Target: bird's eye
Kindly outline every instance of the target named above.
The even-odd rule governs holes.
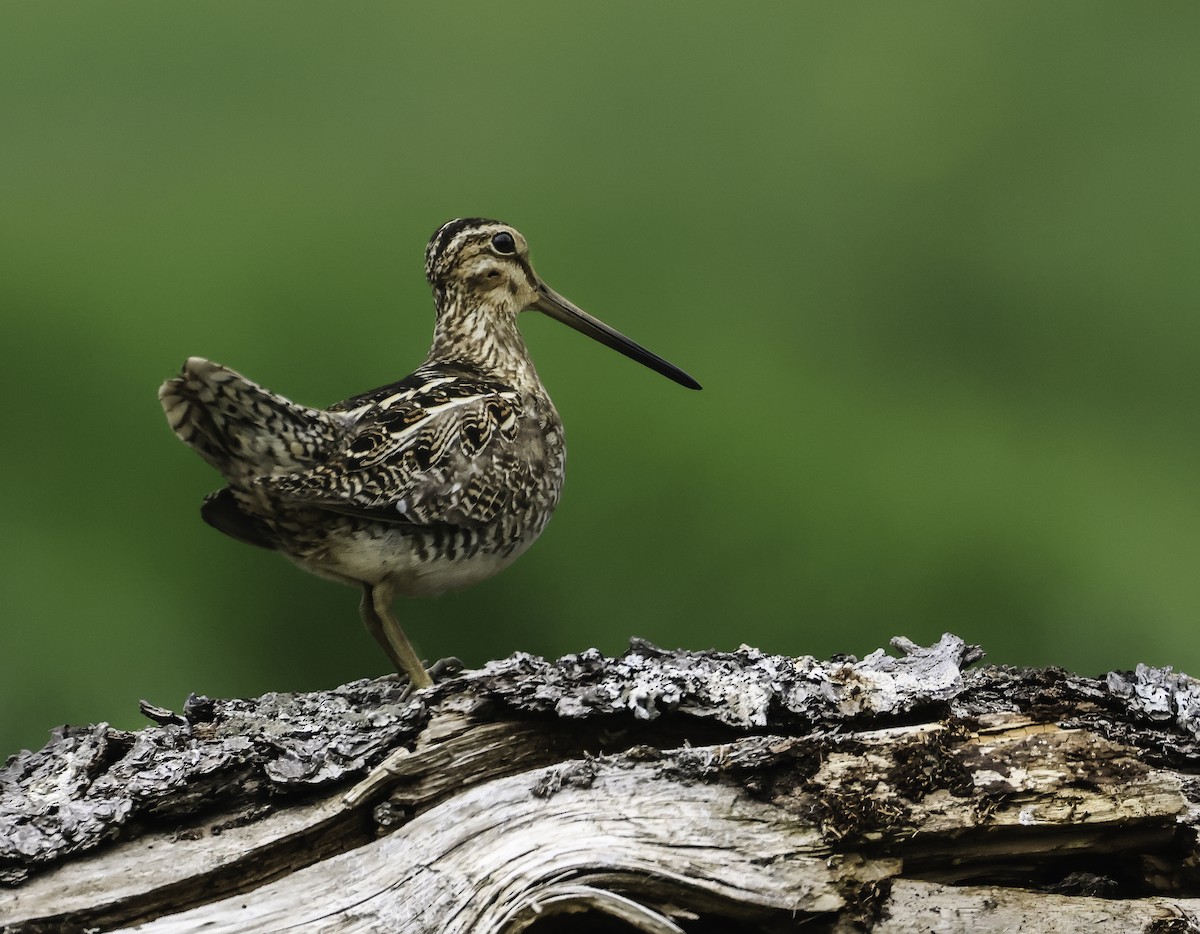
[[[513,236],[507,232],[501,232],[494,235],[491,242],[494,248],[501,254],[514,254],[516,251],[516,245]]]

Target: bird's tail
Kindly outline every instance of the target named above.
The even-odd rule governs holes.
[[[179,437],[230,480],[304,469],[318,460],[341,432],[337,417],[321,410],[302,406],[268,390],[225,367],[194,356],[186,361],[179,376],[165,381],[158,394],[170,426]]]

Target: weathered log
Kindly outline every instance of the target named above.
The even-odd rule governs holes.
[[[13,757],[0,777],[0,928],[5,934],[131,929],[148,932],[385,931],[409,932],[698,931],[1179,931],[1200,929],[1200,852],[1197,847],[1200,683],[1166,669],[1146,668],[1092,680],[1057,671],[975,666],[982,653],[950,634],[929,648],[894,639],[898,652],[822,662],[759,653],[667,652],[638,641],[619,659],[588,652],[551,662],[520,654],[410,696],[393,680],[361,681],[327,692],[224,701],[192,697],[180,714],[144,704],[155,725],[133,733],[107,727],[62,728],[43,750]]]

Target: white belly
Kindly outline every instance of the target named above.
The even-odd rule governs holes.
[[[507,554],[491,552],[483,547],[470,556],[438,557],[431,548],[423,555],[409,536],[394,532],[381,533],[378,529],[340,537],[325,549],[292,560],[315,575],[354,585],[365,583],[375,586],[386,584],[397,594],[407,596],[431,596],[468,587],[494,576],[514,562],[536,540],[536,533],[521,541]]]

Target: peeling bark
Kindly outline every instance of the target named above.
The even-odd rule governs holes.
[[[668,652],[637,640],[619,659],[591,651],[550,662],[522,654],[463,674],[409,698],[393,680],[359,681],[328,692],[229,701],[192,697],[180,713],[143,704],[154,725],[133,733],[97,726],[60,730],[44,749],[14,756],[0,775],[0,931],[312,932],[727,931],[1199,931],[1200,889],[1196,835],[1200,682],[1168,670],[1145,667],[1092,680],[1052,669],[969,668],[983,653],[949,634],[929,648],[894,639],[896,652],[819,662],[758,653]]]

